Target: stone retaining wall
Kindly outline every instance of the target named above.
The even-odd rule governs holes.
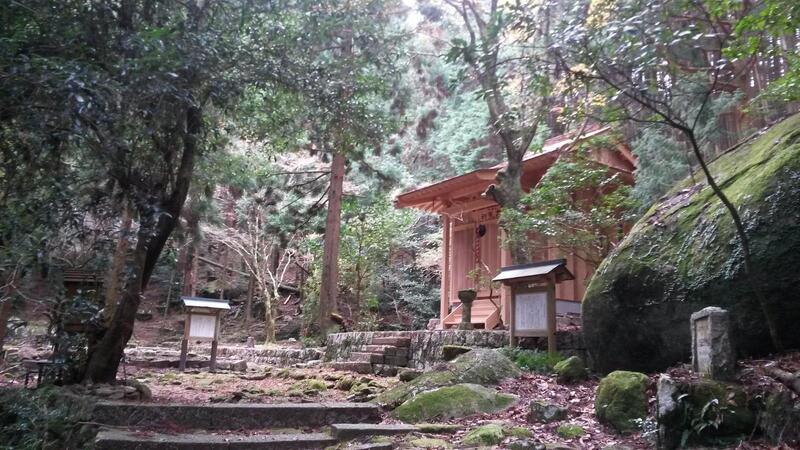
[[[404,337],[410,339],[408,367],[424,369],[442,361],[442,348],[446,345],[458,345],[471,347],[500,348],[508,345],[508,331],[464,330],[437,330],[429,331],[423,330],[418,331],[353,332],[332,334],[327,337],[324,357],[325,361],[340,361],[347,360],[351,352],[360,351],[363,347],[372,343],[372,339],[376,337]],[[560,353],[567,355],[585,355],[582,336],[579,330],[557,332],[557,345]],[[538,348],[542,342],[532,339],[521,342],[521,346],[528,348]],[[546,339],[544,339],[544,347],[546,350]]]
[[[219,346],[217,354],[219,359],[242,360],[255,364],[264,364],[285,367],[316,360],[321,360],[323,356],[321,349],[315,348],[282,348],[278,347],[258,348],[250,348],[238,346]],[[142,366],[148,366],[147,362],[154,363],[149,365],[153,367],[172,367],[171,363],[179,361],[180,350],[160,347],[134,347],[125,350],[126,355],[130,364],[135,366],[137,362],[143,362]],[[190,347],[189,360],[200,358],[207,362],[210,355],[210,347],[206,345],[195,345]]]
[[[321,349],[315,348],[257,348],[235,347],[218,347],[218,356],[239,359],[243,359],[256,364],[266,364],[284,367],[316,360],[321,360],[323,356]]]

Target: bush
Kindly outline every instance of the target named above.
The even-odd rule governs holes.
[[[552,355],[545,351],[523,349],[512,347],[504,347],[503,354],[513,361],[520,369],[540,373],[548,374],[552,373],[556,364],[564,359],[559,353]]]
[[[73,450],[88,448],[96,433],[96,428],[90,424],[92,406],[91,401],[66,392],[66,388],[58,388],[48,386],[34,391],[23,389],[8,389],[0,390],[0,448],[24,450],[54,449]]]

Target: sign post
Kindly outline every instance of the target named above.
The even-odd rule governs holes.
[[[229,301],[197,297],[182,297],[183,302],[186,309],[186,317],[184,329],[184,335],[181,345],[181,351],[179,367],[180,371],[184,371],[186,367],[186,362],[189,340],[211,340],[210,371],[216,371],[216,357],[220,325],[220,317],[221,313],[230,309]]]
[[[548,352],[553,355],[556,351],[556,308],[555,287],[558,282],[575,279],[566,267],[566,260],[561,259],[528,264],[504,267],[501,271],[492,281],[499,281],[511,288],[510,322],[509,326],[510,346],[517,346],[517,337],[548,337]]]

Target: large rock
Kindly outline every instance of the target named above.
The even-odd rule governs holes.
[[[374,401],[388,408],[393,408],[419,393],[439,387],[463,383],[467,383],[483,385],[495,385],[505,378],[518,377],[521,373],[518,367],[509,359],[496,350],[486,349],[475,349],[460,356],[453,362],[440,365],[436,370],[426,372],[410,382],[400,384],[378,396]]]
[[[463,417],[480,413],[491,413],[505,409],[517,401],[517,396],[499,393],[494,389],[474,384],[458,384],[452,386],[448,386],[421,393],[411,398],[392,411],[391,415],[395,418],[408,423],[415,423],[428,421],[434,419],[449,419]]]
[[[689,315],[707,306],[718,306],[729,310],[735,349],[742,355],[760,355],[772,350],[762,310],[744,273],[741,245],[736,237],[730,216],[706,184],[701,174],[697,174],[694,181],[686,180],[650,209],[598,269],[587,288],[583,304],[583,333],[593,368],[604,373],[619,369],[653,372],[662,370],[680,361],[688,361],[690,356]],[[753,266],[757,272],[757,287],[769,298],[785,348],[800,347],[800,333],[793,332],[800,319],[800,303],[797,299],[800,283],[795,269],[800,266],[800,115],[795,115],[772,128],[755,140],[718,158],[710,165],[716,180],[739,211],[750,239]]]
[[[614,371],[601,380],[597,390],[595,402],[595,412],[599,421],[609,424],[622,433],[628,433],[634,431],[637,427],[635,421],[647,417],[648,401],[646,393],[648,378],[642,373],[623,371]]]

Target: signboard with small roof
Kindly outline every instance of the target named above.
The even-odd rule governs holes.
[[[218,340],[220,329],[220,315],[230,309],[229,301],[222,299],[215,299],[199,297],[181,297],[186,311],[186,317],[180,357],[180,371],[185,370],[188,350],[188,343],[190,339],[196,341],[211,340],[211,351],[210,370],[214,371],[216,367],[216,357]]]
[[[566,260],[560,259],[527,264],[503,267],[500,272],[492,281],[500,282],[511,287],[511,298],[509,332],[511,346],[517,346],[517,337],[548,337],[548,350],[551,354],[556,352],[555,332],[556,328],[556,307],[555,284],[575,278],[566,267]]]

